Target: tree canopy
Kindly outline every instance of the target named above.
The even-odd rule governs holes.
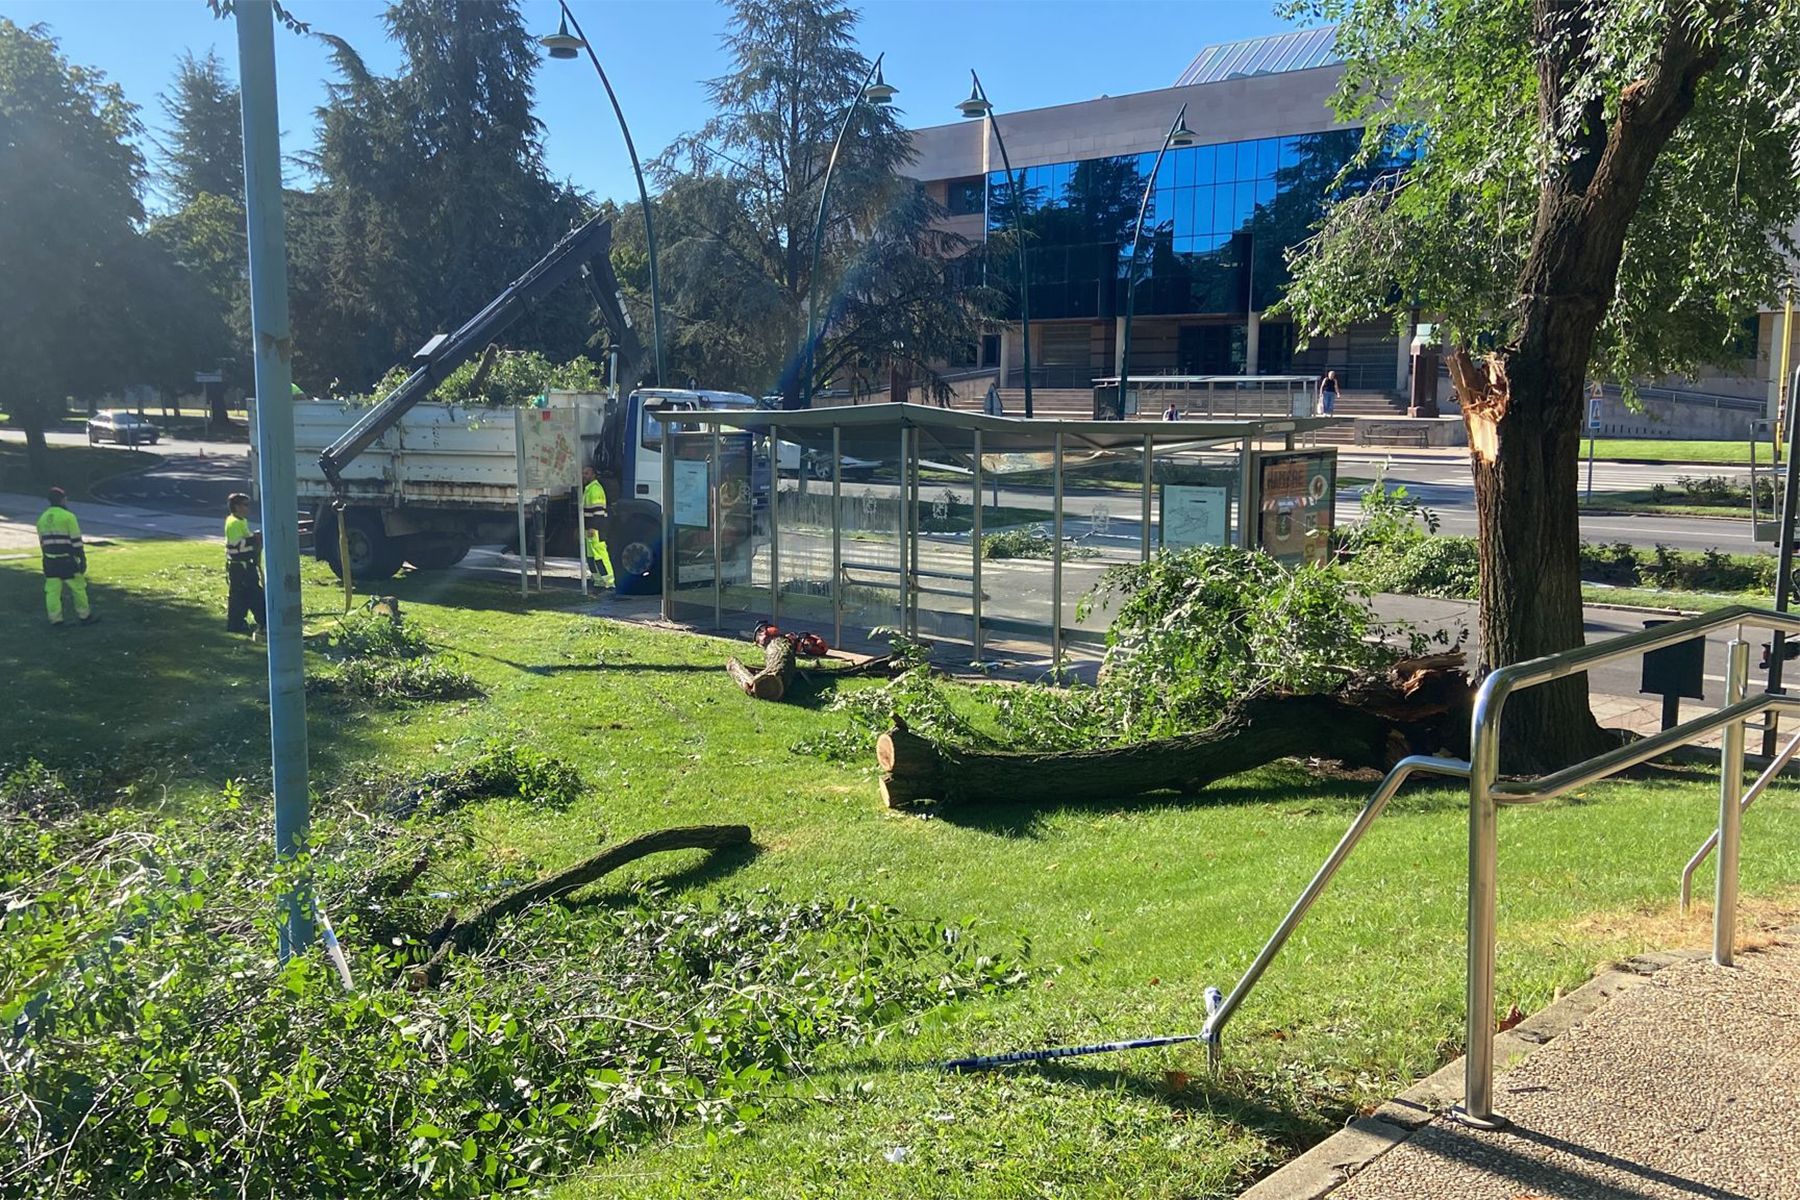
[[[932,228],[942,212],[901,170],[911,158],[908,137],[891,108],[855,101],[872,64],[854,46],[856,13],[832,0],[733,0],[726,44],[734,69],[707,85],[718,113],[699,130],[677,141],[656,164],[665,192],[656,210],[663,223],[665,304],[675,308],[671,358],[680,374],[743,387],[778,388],[791,404],[799,396],[815,219],[834,141],[848,116],[849,124],[835,168],[820,248],[818,380],[871,378],[888,366],[921,374],[973,343],[980,331],[974,314],[952,283],[950,262],[972,249],[962,240]]]

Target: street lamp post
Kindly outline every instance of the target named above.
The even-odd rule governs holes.
[[[887,105],[898,90],[882,80],[881,69],[884,54],[878,54],[856,95],[850,102],[833,145],[822,184],[812,241],[805,345],[803,359],[800,408],[810,408],[814,390],[814,361],[817,335],[815,329],[817,308],[819,256],[830,188],[841,147],[859,103],[865,100],[874,105]]]
[[[1025,417],[1033,417],[1033,393],[1032,389],[1029,328],[1029,284],[1026,265],[1024,209],[1023,204],[1023,174],[1015,184],[1009,158],[991,104],[976,73],[971,69],[972,87],[971,96],[956,107],[968,119],[986,119],[999,149],[1014,203],[1015,230],[1018,241],[1021,319],[1021,354],[1024,371],[1024,399]]]
[[[1184,124],[1186,106],[1185,102],[1179,111],[1154,161],[1145,188],[1127,256],[1126,267],[1126,311],[1121,337],[1121,350],[1119,368],[1119,386],[1115,416],[1124,419],[1128,384],[1132,325],[1135,306],[1135,271],[1137,250],[1156,178],[1165,154],[1172,146],[1183,147],[1193,144],[1195,136]]]
[[[656,239],[645,179],[632,136],[613,88],[601,64],[567,3],[559,0],[561,15],[557,32],[539,39],[552,59],[574,59],[585,50],[605,90],[619,124],[635,175],[645,227],[648,254],[652,315],[652,336],[657,386],[664,386],[665,369]]]

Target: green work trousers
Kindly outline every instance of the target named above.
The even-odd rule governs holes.
[[[46,608],[51,624],[62,624],[64,619],[62,591],[65,583],[73,595],[76,615],[83,620],[89,618],[90,610],[85,573],[79,573],[67,579],[45,577]]]

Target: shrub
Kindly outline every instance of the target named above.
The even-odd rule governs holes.
[[[411,701],[469,699],[486,694],[474,678],[465,672],[441,665],[430,657],[407,660],[368,658],[352,659],[310,674],[307,680],[307,690],[319,695],[371,701],[380,704],[397,704]]]
[[[1043,526],[1035,524],[1022,529],[1008,530],[982,536],[982,558],[994,560],[1023,558],[1048,559],[1053,557],[1054,541],[1050,532]],[[1097,550],[1077,543],[1064,543],[1063,560],[1087,559],[1099,556]]]

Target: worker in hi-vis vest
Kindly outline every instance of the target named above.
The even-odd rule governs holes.
[[[91,612],[87,588],[85,551],[79,524],[75,516],[65,505],[66,493],[61,487],[51,487],[48,493],[48,506],[37,522],[45,587],[46,608],[52,626],[64,625],[63,592],[65,584],[73,597],[76,614],[81,624],[93,624],[99,619]]]
[[[610,587],[614,584],[612,564],[602,529],[607,516],[607,495],[593,468],[583,467],[582,507],[586,532],[586,556],[590,572],[599,587]]]
[[[245,493],[232,493],[228,499],[228,514],[224,526],[228,588],[227,632],[254,634],[266,621],[266,601],[260,568],[261,534],[252,532],[248,519],[250,499]],[[247,617],[255,622],[254,626],[246,622]]]

